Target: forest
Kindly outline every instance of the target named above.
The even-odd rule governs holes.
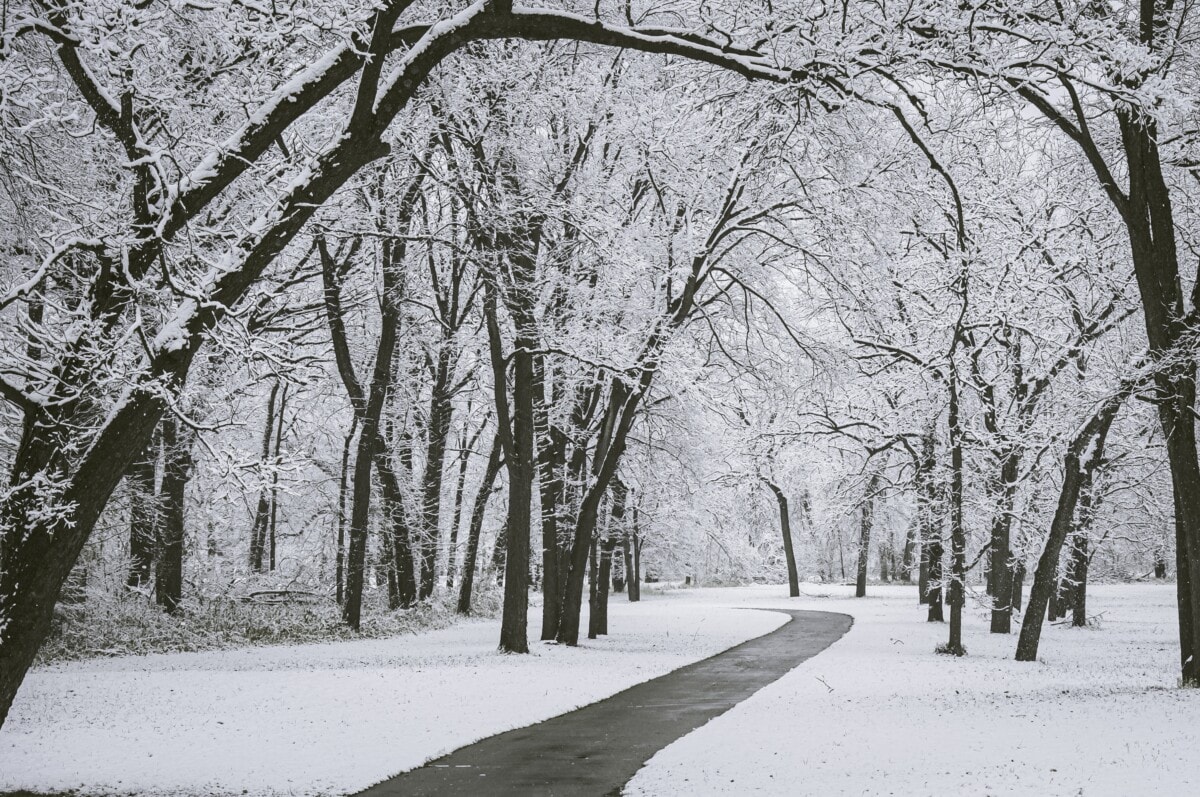
[[[1040,660],[1052,628],[1104,629],[1093,591],[1163,587],[1166,643],[1150,651],[1188,697],[1200,683],[1200,459],[1195,428],[1200,316],[1200,12],[1191,0],[888,0],[456,2],[445,0],[5,0],[0,30],[0,468],[0,728],[38,668],[100,657],[384,639],[486,621],[491,646],[513,655],[618,636],[641,600],[691,588],[779,584],[794,599],[845,587],[847,598],[897,595],[937,645],[910,640],[908,656],[971,660],[974,638],[1020,663]]]

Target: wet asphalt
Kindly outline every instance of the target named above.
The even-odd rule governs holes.
[[[825,612],[770,609],[789,615],[791,619],[777,630],[584,707],[537,724],[489,737],[358,793],[364,797],[417,797],[427,795],[469,795],[473,797],[604,797],[617,794],[647,760],[664,747],[726,711],[832,644],[849,630],[853,619],[847,615]]]

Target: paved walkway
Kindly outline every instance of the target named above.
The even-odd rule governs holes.
[[[611,697],[541,723],[490,737],[363,791],[361,797],[413,797],[431,795],[587,797],[615,796],[654,753],[739,703],[839,639],[851,627],[851,616],[826,612],[779,610],[793,618],[777,630],[716,655],[633,687]]]

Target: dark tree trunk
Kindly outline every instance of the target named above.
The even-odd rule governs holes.
[[[868,483],[861,510],[860,532],[857,563],[855,596],[860,598],[866,596],[869,551],[873,522],[875,493],[877,492],[880,479],[879,474],[873,474]]]
[[[596,631],[598,635],[608,635],[608,605],[612,573],[613,554],[615,547],[616,539],[611,536],[600,542],[600,554],[598,584]]]
[[[936,430],[931,422],[922,437],[922,444],[917,465],[917,508],[920,540],[919,585],[920,602],[928,606],[927,621],[932,622],[943,622],[942,597],[942,565],[943,553],[942,532],[936,509],[938,491],[934,471],[936,464]]]
[[[433,594],[440,529],[441,501],[446,451],[452,417],[451,386],[453,362],[450,341],[443,340],[434,369],[429,415],[428,442],[422,486],[422,517],[420,582],[418,598],[424,600]]]
[[[382,270],[384,274],[380,329],[371,380],[365,395],[361,388],[348,389],[360,410],[360,434],[356,448],[351,493],[351,511],[343,619],[355,631],[360,630],[368,539],[373,465],[382,444],[380,418],[391,384],[393,368],[392,364],[400,320],[397,297],[399,276],[395,271],[401,267],[402,248],[393,249],[392,242],[384,240],[383,245]]]
[[[1102,460],[1107,433],[1124,397],[1124,393],[1108,400],[1069,444],[1064,460],[1063,482],[1056,510],[1045,547],[1038,562],[1017,645],[1016,661],[1036,661],[1044,615],[1057,590],[1057,572],[1061,550],[1071,530],[1081,491]]]
[[[346,512],[350,463],[350,455],[358,423],[358,416],[356,412],[352,418],[351,427],[344,440],[340,472],[337,513],[336,562],[336,600],[340,607],[344,602],[344,575],[346,547],[345,535],[347,519]]]
[[[957,656],[965,655],[966,651],[962,641],[962,617],[965,600],[965,550],[966,544],[963,511],[964,470],[963,453],[963,432],[960,419],[959,390],[957,376],[953,374],[949,380],[948,425],[951,455],[950,514],[951,572],[948,600],[950,611],[949,633],[944,652]]]
[[[1012,600],[1013,610],[1018,611],[1022,609],[1023,593],[1023,584],[1026,572],[1026,567],[1023,560],[1019,560],[1014,564],[1013,573]]]
[[[159,504],[160,508],[157,539],[158,550],[155,589],[157,603],[171,613],[177,613],[182,599],[185,531],[185,496],[193,465],[191,450],[194,435],[190,430],[180,428],[174,416],[166,416],[161,423],[164,467]]]
[[[1075,536],[1073,541],[1071,570],[1072,578],[1071,606],[1072,612],[1072,625],[1078,627],[1087,626],[1086,603],[1086,597],[1089,562],[1089,541],[1085,535]]]
[[[483,480],[475,497],[468,529],[467,542],[464,557],[457,610],[458,614],[469,615],[471,611],[471,600],[481,533],[487,504],[494,489],[494,484],[501,467],[502,444],[498,436],[493,440]]]
[[[588,567],[589,613],[589,619],[587,637],[591,639],[596,639],[598,635],[599,621],[599,589],[598,566],[598,543],[594,538],[589,550]]]
[[[1146,328],[1152,354],[1168,352],[1187,334],[1188,327],[1180,321],[1185,315],[1170,189],[1163,173],[1155,120],[1130,104],[1117,103],[1115,108],[1126,158],[1129,181],[1128,196],[1121,197],[1110,179],[1106,186],[1128,229],[1133,263],[1145,317]],[[1185,686],[1200,686],[1200,597],[1200,467],[1195,430],[1196,364],[1190,359],[1160,372],[1156,379],[1159,394],[1158,413],[1166,442],[1174,492],[1177,566],[1177,600],[1179,616],[1181,676]],[[1144,45],[1153,50],[1162,47],[1157,37],[1169,29],[1170,3],[1142,2],[1140,34]]]
[[[916,562],[917,540],[919,525],[919,517],[914,517],[907,528],[900,566],[895,577],[908,583],[912,583],[913,569]]]
[[[260,573],[265,571],[264,561],[267,551],[271,501],[271,488],[264,477],[259,490],[259,496],[251,533],[250,554],[250,566],[252,571]],[[266,418],[262,437],[260,463],[260,479],[264,476],[263,471],[271,461],[271,448],[276,422],[277,402],[281,386],[281,382],[277,378],[273,383],[268,397]]]
[[[484,422],[467,441],[465,433],[460,437],[461,447],[458,457],[458,472],[456,481],[454,503],[449,540],[446,579],[446,589],[453,589],[457,562],[457,550],[459,542],[459,533],[464,505],[464,498],[466,478],[470,455],[487,425],[486,418]]]
[[[389,522],[383,543],[386,551],[386,560],[390,563],[389,586],[389,608],[393,609],[410,607],[418,600],[415,569],[414,571],[411,528],[398,476],[385,446],[380,444],[375,453],[375,463],[378,473],[384,514]]]
[[[540,640],[553,640],[557,632],[562,605],[562,574],[560,569],[559,516],[560,506],[564,499],[564,487],[561,474],[565,466],[566,440],[551,428],[546,405],[546,378],[544,358],[540,356],[535,359],[534,415],[537,440],[538,487],[540,506],[542,582],[543,607]]]
[[[1054,622],[1060,619],[1064,613],[1064,590],[1065,586],[1062,579],[1060,578],[1055,580],[1051,590],[1050,598],[1047,604],[1046,619],[1049,622]]]
[[[919,550],[918,569],[918,589],[919,605],[928,605],[930,601],[929,566],[929,544],[923,544]]]
[[[789,597],[799,597],[799,587],[798,572],[791,530],[788,498],[779,487],[770,481],[763,479],[776,498],[780,519],[780,525],[788,575]]]
[[[632,512],[632,532],[627,544],[633,545],[627,561],[627,591],[630,602],[640,602],[641,568],[641,538],[639,525],[640,517],[639,509],[635,506]]]
[[[1020,464],[1019,449],[1011,448],[998,453],[1001,464],[1000,489],[1000,507],[991,529],[990,571],[992,603],[990,633],[1010,634],[1013,603],[1013,583],[1011,541],[1012,516],[1017,493]]]
[[[278,511],[279,469],[282,463],[281,458],[281,447],[284,429],[284,416],[288,394],[286,383],[280,393],[279,402],[276,414],[276,427],[274,431],[274,452],[273,461],[274,467],[272,472],[269,499],[270,508],[268,526],[269,569],[272,573],[276,569],[277,557],[277,529]]]
[[[512,356],[512,400],[510,405],[508,397],[507,361],[503,353],[501,335],[497,313],[497,288],[493,278],[485,281],[485,313],[493,375],[498,426],[509,483],[508,511],[504,532],[504,603],[501,623],[500,650],[512,653],[528,653],[527,634],[531,505],[536,468],[534,438],[534,375],[532,350],[537,346],[530,326],[518,321]],[[532,268],[532,264],[523,262],[521,267]]]
[[[130,565],[127,583],[129,587],[140,589],[148,587],[151,583],[153,562],[156,518],[156,479],[157,441],[152,441],[127,470],[125,478],[129,490],[130,510]]]

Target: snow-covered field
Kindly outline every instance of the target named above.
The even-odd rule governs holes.
[[[1200,794],[1200,690],[1176,690],[1178,653],[1173,586],[1096,586],[1089,594],[1089,614],[1102,615],[1096,628],[1045,627],[1038,664],[1014,662],[1015,637],[990,636],[982,613],[967,615],[965,641],[969,655],[961,659],[932,655],[935,644],[945,641],[946,626],[924,624],[910,588],[871,588],[872,597],[855,601],[848,590],[806,585],[804,591],[823,599],[771,600],[772,589],[704,590],[689,599],[725,605],[747,603],[842,611],[856,616],[852,630],[831,648],[655,756],[626,789],[626,795],[1086,795],[1181,797]]]
[[[925,624],[912,587],[871,588],[872,597],[855,601],[844,588],[806,585],[804,598],[787,600],[781,587],[680,590],[629,605],[617,595],[612,605],[611,637],[573,649],[534,643],[534,656],[516,657],[495,653],[496,623],[479,621],[416,636],[386,640],[97,660],[41,669],[31,674],[0,737],[0,789],[28,788],[147,794],[337,794],[352,791],[482,737],[561,713],[776,628],[784,617],[737,607],[813,608],[852,614],[856,624],[841,641],[719,718],[658,753],[627,787],[628,795],[1010,795],[1200,795],[1200,691],[1175,690],[1177,646],[1171,586],[1098,586],[1091,593],[1090,610],[1101,616],[1097,629],[1046,628],[1041,663],[1022,665],[1011,660],[1016,637],[993,638],[977,609],[967,614],[966,659],[933,655],[946,627]]]
[[[393,639],[199,653],[136,656],[72,663],[34,670],[29,676],[0,735],[0,789],[77,790],[90,794],[340,794],[355,791],[476,740],[560,714],[777,628],[787,619],[778,613],[753,612],[649,594],[633,606],[616,595],[610,609],[611,636],[573,648],[531,642],[531,656],[507,656],[496,652],[498,621],[472,621],[447,629]],[[531,640],[536,640],[541,611],[531,609]]]

